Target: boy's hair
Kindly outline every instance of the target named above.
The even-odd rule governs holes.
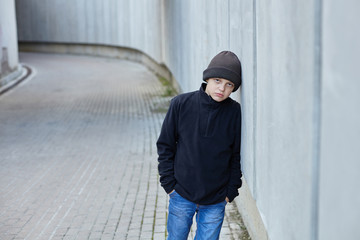
[[[208,67],[203,73],[203,80],[205,81],[210,78],[222,78],[226,79],[230,81],[235,84],[233,91],[234,92],[238,89],[241,84],[242,80],[241,79],[241,63],[237,56],[232,52],[230,51],[222,51],[213,58],[210,63]]]

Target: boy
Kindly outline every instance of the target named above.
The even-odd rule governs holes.
[[[241,116],[241,105],[228,96],[237,90],[241,84],[241,63],[235,54],[229,51],[223,51],[216,55],[211,61],[208,67],[203,73],[203,80],[207,83],[203,83],[198,91],[182,94],[172,99],[169,109],[163,123],[160,135],[157,142],[160,181],[163,188],[170,196],[167,228],[169,240],[186,240],[190,230],[194,214],[196,214],[197,229],[195,239],[218,239],[223,221],[226,202],[231,202],[238,194],[238,190],[241,186],[240,152]]]

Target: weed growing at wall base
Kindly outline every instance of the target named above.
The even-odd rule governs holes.
[[[161,95],[164,97],[174,96],[178,93],[177,92],[169,80],[161,76],[158,76],[158,78],[164,88],[164,93]]]

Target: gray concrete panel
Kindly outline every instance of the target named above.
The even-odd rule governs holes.
[[[322,88],[321,144],[319,212],[319,230],[318,235],[320,240],[351,239],[360,239],[360,230],[359,226],[360,218],[359,167],[360,146],[359,142],[360,130],[360,113],[359,109],[360,97],[359,93],[360,89],[358,60],[360,55],[360,34],[358,28],[360,5],[358,1],[349,0],[340,2],[336,1],[324,1],[323,5],[322,72]]]
[[[303,1],[300,7],[295,3],[259,1],[257,5],[257,82],[256,137],[256,181],[257,203],[269,235],[270,239],[310,239],[312,222],[311,216],[312,198],[311,186],[318,183],[313,181],[311,174],[312,170],[313,122],[314,82],[319,80],[314,79],[314,31],[313,27],[316,20],[313,15],[313,1]],[[279,219],[288,223],[279,225]]]
[[[19,41],[79,43],[98,44],[105,44],[135,48],[142,51],[151,56],[159,62],[161,62],[161,17],[160,0],[148,1],[143,0],[129,1],[116,1],[112,0],[100,1],[93,0],[83,1],[84,0],[76,1],[72,4],[59,0],[50,1],[34,0],[27,1],[21,0],[17,0],[17,9],[19,36]]]

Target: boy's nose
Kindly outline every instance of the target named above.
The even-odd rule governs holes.
[[[224,84],[220,84],[219,89],[219,90],[224,91],[225,87],[225,85]]]

